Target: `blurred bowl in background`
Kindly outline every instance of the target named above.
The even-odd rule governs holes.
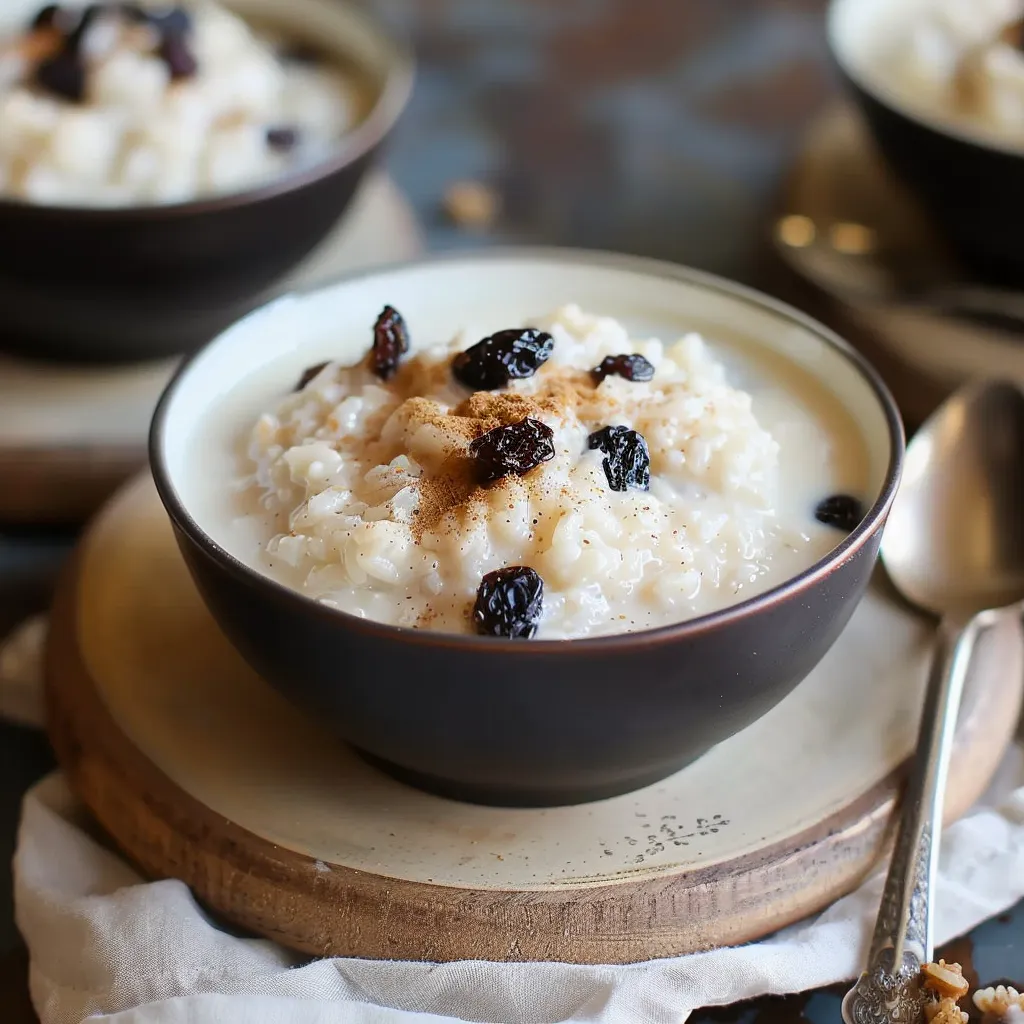
[[[926,9],[926,0],[831,0],[828,15],[829,48],[879,147],[890,165],[927,207],[935,223],[969,272],[981,279],[1019,288],[1024,270],[1024,193],[1019,185],[1024,171],[1024,144],[992,136],[980,122],[975,132],[965,118],[945,118],[914,108],[887,78],[883,64],[884,50]]]
[[[339,0],[227,0],[225,7],[339,60],[363,82],[371,97],[365,118],[344,135],[330,158],[251,190],[175,204],[105,208],[47,206],[0,198],[0,322],[0,348],[20,354],[85,362],[150,360],[192,350],[262,301],[271,286],[299,264],[325,238],[345,212],[366,171],[404,109],[412,90],[413,56],[363,11]],[[2,21],[11,25],[12,10],[7,8]]]

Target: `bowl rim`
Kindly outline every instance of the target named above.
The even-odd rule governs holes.
[[[850,83],[881,106],[919,127],[929,130],[956,143],[1012,158],[1024,158],[1024,138],[1019,143],[1004,139],[995,134],[987,134],[983,130],[945,121],[940,117],[918,109],[903,99],[896,90],[887,88],[884,83],[874,80],[853,66],[844,54],[844,45],[840,42],[842,35],[838,28],[839,12],[844,6],[853,4],[857,0],[829,0],[825,16],[827,47],[834,63]]]
[[[389,134],[407,107],[416,77],[416,60],[414,52],[407,42],[388,29],[383,20],[353,0],[336,0],[330,3],[314,0],[331,8],[343,7],[349,16],[358,19],[382,43],[390,55],[385,67],[383,84],[369,112],[332,147],[329,154],[313,163],[276,177],[256,187],[169,203],[152,203],[121,206],[93,206],[36,203],[26,199],[0,195],[0,216],[15,213],[52,219],[113,222],[138,220],[155,221],[202,215],[251,206],[298,191],[324,180],[356,163],[376,148]]]
[[[902,471],[905,443],[903,422],[892,394],[871,364],[838,334],[791,306],[754,289],[707,272],[656,259],[597,250],[539,246],[533,247],[495,247],[478,251],[457,250],[351,272],[310,288],[293,291],[247,314],[235,327],[280,302],[299,299],[382,274],[450,263],[520,261],[564,262],[576,266],[624,270],[695,286],[774,315],[809,332],[821,344],[837,352],[868,385],[885,419],[889,437],[889,455],[881,490],[859,525],[828,553],[800,573],[763,592],[712,613],[635,632],[569,639],[514,639],[416,629],[378,622],[327,606],[248,565],[232,555],[197,523],[180,497],[164,458],[164,441],[170,405],[195,361],[234,328],[230,327],[185,359],[167,384],[154,411],[148,440],[149,462],[158,495],[174,527],[212,561],[242,584],[263,590],[303,614],[387,640],[423,644],[427,646],[538,655],[626,652],[653,644],[677,641],[730,626],[808,591],[862,551],[882,526],[894,499]]]

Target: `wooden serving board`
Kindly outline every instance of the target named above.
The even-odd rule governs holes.
[[[148,427],[154,405],[178,363],[177,358],[135,365],[82,367],[0,357],[0,522],[81,523],[145,463]],[[421,233],[406,199],[387,178],[379,174],[369,178],[336,230],[276,291],[308,287],[358,267],[410,259],[423,249]]]
[[[215,627],[192,585],[148,476],[125,489],[93,524],[60,588],[52,619],[46,669],[51,738],[74,789],[125,853],[150,877],[179,877],[223,919],[311,954],[442,961],[471,958],[609,963],[633,962],[754,939],[815,911],[855,886],[883,852],[905,760],[913,746],[933,627],[907,610],[880,582],[873,585],[847,630],[819,668],[770,714],[668,780],[626,796],[567,808],[505,809],[461,804],[414,790],[378,772],[274,692],[249,670]],[[1019,716],[1024,666],[1020,625],[1010,619],[984,636],[959,725],[947,804],[950,817],[961,815],[979,797],[1000,761]]]

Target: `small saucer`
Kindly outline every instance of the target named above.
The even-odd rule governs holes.
[[[848,338],[876,363],[911,423],[920,422],[949,394],[967,380],[981,376],[999,376],[1024,383],[1024,336],[901,305],[852,301],[811,280],[801,254],[800,233],[785,230],[804,218],[816,225],[883,225],[887,238],[898,247],[908,262],[933,263],[939,240],[912,196],[895,180],[877,152],[857,112],[845,103],[830,108],[810,129],[783,192],[776,227],[775,249],[795,278],[786,297],[804,307]]]
[[[468,959],[622,964],[755,939],[821,908],[859,883],[886,848],[890,818],[915,736],[935,627],[900,603],[879,574],[832,650],[802,684],[762,718],[671,777],[626,795],[578,806],[519,809],[460,803],[406,786],[368,764],[312,717],[301,714],[252,672],[219,632],[189,576],[149,476],[130,484],[94,521],[58,591],[47,642],[46,680],[50,738],[74,789],[120,847],[151,877],[179,877],[228,921],[312,954],[436,961]],[[1024,682],[1024,653],[1016,621],[1008,620],[982,637],[958,723],[946,801],[949,818],[964,813],[986,789],[1015,730]]]
[[[0,357],[0,521],[78,523],[88,517],[114,489],[145,462],[145,445],[152,408],[178,363],[176,359],[138,365],[78,367]],[[380,174],[368,179],[339,228],[278,290],[311,286],[354,268],[409,259],[423,250],[422,236],[409,203],[388,178]]]

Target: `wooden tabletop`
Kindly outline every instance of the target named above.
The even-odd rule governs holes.
[[[540,0],[423,0],[414,4],[376,0],[414,42],[422,64],[415,98],[391,150],[391,172],[420,208],[434,248],[506,242],[532,242],[613,249],[672,259],[749,281],[758,281],[766,218],[804,128],[834,95],[836,86],[827,57],[823,24],[824,0]],[[478,179],[498,189],[505,210],[495,231],[483,236],[450,227],[440,210],[445,188],[455,179]]]

